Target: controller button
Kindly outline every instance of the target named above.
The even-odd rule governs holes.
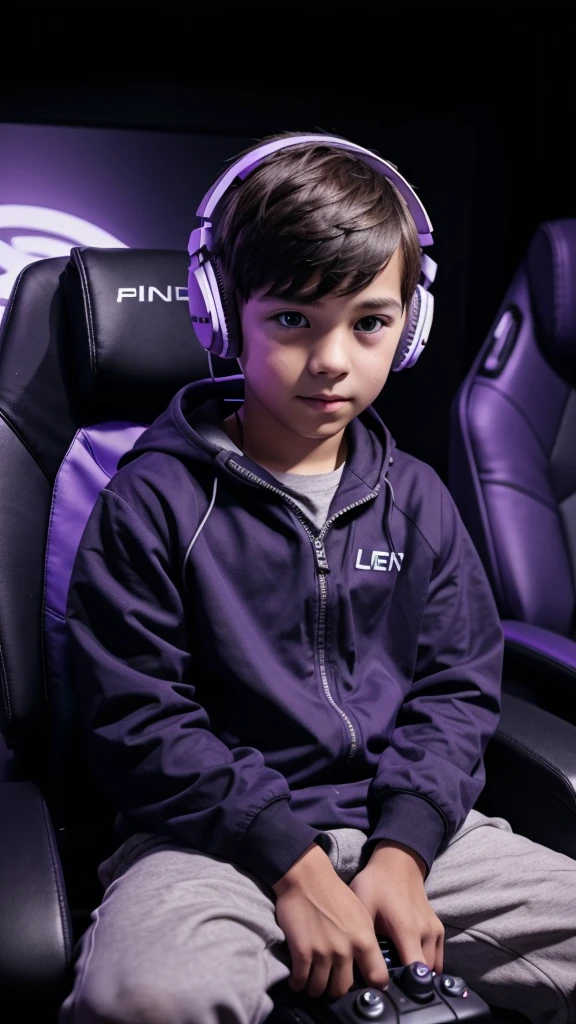
[[[462,978],[455,976],[450,976],[443,976],[440,983],[442,991],[451,996],[456,997],[467,995],[466,984]]]
[[[373,989],[366,989],[357,996],[356,1003],[356,1008],[362,1016],[368,1019],[380,1019],[384,1014],[385,1008],[385,1004],[381,994],[377,991]]]

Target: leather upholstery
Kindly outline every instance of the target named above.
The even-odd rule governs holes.
[[[72,959],[73,931],[63,876],[53,827],[39,788],[29,781],[0,785],[0,820],[2,824],[2,841],[0,845],[0,883],[10,881],[2,886],[2,913],[0,917],[0,972],[1,978],[0,1007],[3,1016],[12,998],[26,993],[26,998],[39,1002],[45,1007],[46,1002],[57,1003],[62,1000],[66,991]]]
[[[152,420],[164,409],[173,395],[191,380],[208,376],[207,356],[194,335],[189,313],[187,295],[188,255],[178,251],[74,248],[62,279],[70,317],[71,351],[75,379],[81,392],[84,419]]]
[[[505,295],[486,340],[453,400],[451,414],[449,485],[464,522],[483,561],[501,617],[510,632],[516,622],[524,625],[522,636],[535,656],[543,643],[556,663],[566,661],[566,671],[552,676],[546,670],[534,676],[533,692],[542,704],[576,722],[576,695],[568,707],[560,688],[574,672],[576,659],[576,337],[576,219],[548,222],[540,226]],[[506,646],[505,675],[518,669],[519,630]]]

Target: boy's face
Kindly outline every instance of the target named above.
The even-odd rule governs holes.
[[[260,411],[301,437],[324,440],[342,431],[350,421],[372,403],[386,382],[406,317],[401,304],[402,255],[397,249],[384,270],[362,291],[346,296],[328,295],[312,305],[264,295],[265,289],[255,293],[240,309],[243,344],[241,365],[245,378],[245,401],[262,407]],[[328,404],[311,398],[318,394],[340,396],[343,400]]]

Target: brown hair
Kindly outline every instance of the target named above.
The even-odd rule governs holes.
[[[404,307],[410,302],[420,276],[421,252],[416,226],[403,197],[389,180],[349,152],[316,141],[281,150],[265,159],[247,178],[232,189],[224,201],[215,232],[215,251],[227,284],[244,301],[265,286],[270,293],[303,302],[319,299],[331,292],[342,296],[364,289],[386,265],[398,246],[403,256],[401,297]],[[269,138],[283,138],[296,133],[287,133]]]

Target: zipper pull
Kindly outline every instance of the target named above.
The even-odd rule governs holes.
[[[321,572],[328,573],[330,572],[327,560],[327,558],[323,543],[320,539],[316,538],[313,540],[313,544],[315,551],[316,563]]]

